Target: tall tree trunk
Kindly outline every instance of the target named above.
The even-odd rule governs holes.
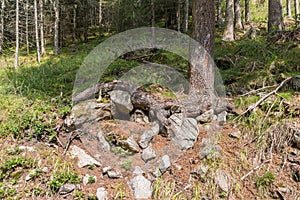
[[[37,4],[37,0],[34,0],[34,13],[35,29],[36,44],[37,58],[38,63],[40,63],[40,52],[39,37],[38,21],[38,15]]]
[[[54,36],[54,51],[56,56],[58,55],[59,51],[59,20],[60,22],[59,13],[59,0],[55,0],[54,4],[55,18],[54,33],[55,31]]]
[[[282,13],[282,1],[280,0],[269,0],[268,17],[268,31],[269,33],[273,31],[281,31],[284,29]]]
[[[226,12],[225,25],[225,29],[223,35],[223,40],[226,41],[233,41],[234,39],[234,0],[226,0]]]
[[[220,25],[222,22],[222,5],[221,7],[222,0],[217,0],[216,4],[217,16],[217,21]]]
[[[102,0],[99,0],[99,14],[98,12],[99,16],[98,24],[99,26],[99,37],[103,36],[102,35]]]
[[[29,49],[29,32],[28,27],[29,15],[28,17],[29,4],[28,0],[26,0],[25,11],[25,29],[26,45],[26,52],[28,56],[30,52]]]
[[[184,19],[184,27],[183,32],[186,33],[188,32],[188,27],[189,13],[189,0],[185,0],[185,5],[184,10],[185,8]]]
[[[299,21],[299,15],[298,17],[299,13],[299,1],[298,0],[294,0],[295,14],[295,18],[297,21],[297,17]]]
[[[151,26],[154,27],[155,27],[155,5],[154,0],[151,0],[151,16],[152,14],[151,19]]]
[[[234,20],[235,18],[235,27],[238,29],[243,29],[243,26],[241,18],[240,5],[240,0],[234,0],[235,17]]]
[[[41,55],[43,56],[45,53],[45,47],[44,32],[44,11],[43,13],[44,8],[44,4],[43,0],[39,0],[40,6],[40,32],[41,48]]]
[[[177,3],[178,4],[177,7],[176,18],[177,16],[177,30],[180,31],[181,29],[181,0],[178,0]]]
[[[291,0],[286,0],[286,13],[288,17],[292,17],[291,6]]]
[[[15,26],[16,32],[16,46],[15,53],[14,68],[17,69],[19,68],[19,0],[16,0],[16,22]]]
[[[77,21],[76,19],[77,17],[77,11],[76,13],[77,8],[77,4],[74,4],[73,9],[73,29],[72,34],[73,44],[76,40],[76,30],[77,32],[76,28],[77,24],[76,25]]]
[[[245,23],[249,23],[250,21],[250,11],[249,6],[250,0],[245,0]]]
[[[0,24],[1,22],[0,29],[1,29],[0,32],[0,51],[4,50],[3,49],[4,37],[4,14],[5,2],[6,1],[2,0],[1,5],[1,12],[0,19],[1,17],[0,21],[1,20]]]
[[[202,89],[204,80],[208,85],[213,87],[214,83],[214,78],[213,67],[209,63],[210,59],[208,55],[209,53],[212,58],[214,55],[214,39],[215,17],[215,1],[198,0],[194,0],[192,8],[193,24],[193,30],[192,35],[195,40],[208,52],[208,54],[196,52],[192,52],[191,58],[190,74],[189,72],[190,78],[190,82],[193,89],[197,92]],[[203,71],[199,71],[199,65],[203,65]],[[205,56],[200,59],[204,60],[194,60],[199,58],[199,56]]]

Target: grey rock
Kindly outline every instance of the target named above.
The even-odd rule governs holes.
[[[199,133],[198,130],[197,122],[195,119],[191,118],[183,118],[183,114],[173,114],[169,119],[169,124],[167,127],[167,131],[172,139],[173,142],[179,146],[182,150],[186,150],[194,146],[194,144],[196,141]]]
[[[149,118],[142,110],[138,109],[137,108],[131,116],[131,121],[136,122],[142,124],[150,123],[149,122]]]
[[[119,118],[124,119],[130,119],[130,117],[129,113],[133,110],[133,106],[131,102],[131,97],[129,93],[125,91],[119,90],[114,90],[110,92],[109,91],[110,98],[113,105],[113,110],[112,108],[113,115]]]
[[[162,174],[163,173],[167,171],[167,170],[171,165],[170,157],[168,155],[164,155],[161,159],[159,166],[159,168]]]
[[[144,149],[141,156],[144,161],[147,162],[155,158],[156,156],[156,154],[151,145],[148,146],[148,147]]]
[[[201,150],[200,157],[201,159],[206,158],[210,159],[212,158],[216,158],[220,156],[220,152],[221,150],[219,146],[219,145],[216,144],[216,138],[213,137],[215,136],[208,136],[207,138],[203,138],[201,145]]]
[[[102,173],[105,174],[109,171],[113,169],[112,168],[111,166],[106,166],[108,167],[104,167],[102,170]]]
[[[295,146],[299,149],[300,149],[300,130],[298,131],[296,133],[295,132],[293,137],[295,138],[293,138]]]
[[[149,129],[144,132],[141,137],[140,141],[138,142],[141,148],[143,148],[143,149],[147,147],[152,139],[153,139],[153,137],[159,133],[159,124],[157,123],[155,123],[154,126],[153,126]]]
[[[217,120],[219,124],[219,125],[223,126],[224,125],[226,121],[227,113],[228,112],[225,111],[221,112],[219,115],[218,113]]]
[[[107,170],[108,177],[114,179],[122,178],[123,177],[121,172],[119,170],[113,171],[109,170],[108,172]]]
[[[227,192],[230,190],[231,182],[230,184],[230,179],[225,172],[221,170],[217,170],[217,171],[214,178],[215,183],[219,186],[222,191]]]
[[[204,180],[208,172],[209,168],[207,165],[201,164],[203,165],[201,165],[190,173],[197,178],[201,178],[199,179]]]
[[[143,171],[141,168],[142,167],[136,166],[133,172],[133,174],[138,175],[143,175],[144,172]]]
[[[37,169],[32,169],[34,170],[31,170],[27,176],[25,178],[26,181],[29,181],[30,180],[37,175],[38,171]]]
[[[230,133],[229,134],[230,137],[240,139],[241,137],[241,131],[237,130],[239,131],[235,131]]]
[[[83,184],[86,185],[90,182],[89,181],[90,177],[92,177],[96,182],[97,178],[96,176],[91,176],[89,174],[85,174],[85,176],[83,178]]]
[[[196,118],[197,121],[201,123],[208,123],[212,121],[214,117],[214,111],[215,110],[211,109],[207,111],[202,114]]]
[[[97,136],[98,141],[100,146],[101,146],[104,151],[109,152],[111,147],[110,146],[106,139],[105,138],[102,131],[100,130],[99,129]]]
[[[62,186],[61,187],[59,190],[59,194],[61,195],[64,195],[72,192],[77,187],[73,184],[65,184]]]
[[[144,177],[145,176],[139,175],[134,178],[128,183],[131,188],[133,191],[135,199],[147,199],[151,198],[152,194],[152,191],[151,182]]]
[[[20,151],[21,150],[25,150],[29,152],[35,152],[36,151],[34,147],[26,146],[19,146]]]
[[[78,166],[81,168],[86,166],[91,165],[101,166],[100,162],[99,162],[89,155],[82,149],[78,147],[75,145],[71,148],[70,154],[74,157],[78,157]]]
[[[125,149],[135,153],[139,152],[140,148],[139,150],[139,146],[135,140],[133,136],[131,136],[125,140],[120,140],[118,141],[119,145],[120,145],[125,148]]]
[[[71,118],[73,118],[74,124],[77,127],[79,127],[86,122],[97,121],[98,115],[97,117],[97,112],[95,112],[95,110],[97,107],[97,103],[93,100],[89,100],[87,101],[81,102],[77,104],[72,107],[72,111]]]
[[[97,188],[96,197],[97,195],[97,200],[108,200],[108,192],[104,189],[106,188],[100,187],[102,188]]]

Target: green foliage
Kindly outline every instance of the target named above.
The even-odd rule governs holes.
[[[84,200],[85,198],[84,199],[85,195],[82,191],[78,190],[75,191],[74,199],[77,200]]]
[[[23,167],[21,168],[27,169],[35,166],[37,164],[30,159],[31,158],[21,157],[11,157],[4,161],[0,166],[0,180],[4,179],[9,177],[10,175],[9,171],[13,171],[14,170],[18,167]]]
[[[80,177],[77,172],[69,170],[70,169],[63,169],[60,171],[56,172],[51,176],[53,176],[52,180],[49,181],[48,184],[49,185],[52,192],[57,192],[62,185],[66,183],[80,183],[81,179],[81,175]]]
[[[128,171],[129,170],[131,169],[132,165],[132,160],[129,158],[125,160],[122,164],[123,168]]]
[[[272,172],[269,172],[269,171],[265,173],[260,177],[257,177],[255,181],[255,185],[260,191],[262,195],[264,195],[268,187],[275,181],[275,177]]]
[[[88,200],[97,200],[97,196],[93,194],[88,194]]]
[[[95,177],[91,176],[88,178],[88,183],[95,183],[96,181]]]

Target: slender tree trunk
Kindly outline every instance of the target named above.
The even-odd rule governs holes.
[[[16,28],[15,26],[16,32],[16,46],[15,53],[14,68],[17,69],[19,68],[19,0],[16,0]]]
[[[28,0],[26,0],[25,11],[25,29],[26,45],[26,52],[28,56],[30,52],[29,49],[29,36],[28,29],[28,25],[29,15],[28,17],[29,4]]]
[[[184,25],[183,29],[184,28],[183,32],[186,33],[188,32],[188,27],[189,13],[189,0],[185,0],[185,6],[184,10],[185,8],[184,21]]]
[[[226,0],[226,14],[225,25],[225,29],[223,35],[223,40],[226,41],[233,41],[234,39],[234,0]]]
[[[177,3],[178,4],[177,7],[176,18],[177,16],[177,30],[180,31],[181,31],[181,0],[178,0]]]
[[[77,8],[77,4],[74,4],[73,9],[73,29],[72,38],[74,43],[76,40],[76,29],[77,23],[76,25],[77,21],[76,19],[77,15],[77,11],[76,13]]]
[[[245,0],[245,23],[249,23],[250,21],[250,14],[249,5],[250,1],[249,3],[250,0]]]
[[[235,17],[234,20],[235,18],[235,27],[238,29],[243,29],[243,26],[241,18],[240,4],[240,0],[234,0]]]
[[[2,0],[1,5],[1,12],[0,19],[1,17],[0,21],[1,20],[0,24],[1,22],[0,29],[1,29],[0,32],[0,51],[4,50],[3,49],[4,37],[4,14],[5,2],[6,1]]]
[[[299,13],[299,1],[298,0],[294,0],[295,14],[295,18],[297,21],[297,17],[299,21],[299,15],[298,17]]]
[[[216,4],[217,16],[217,21],[220,25],[222,22],[222,5],[221,7],[222,0],[217,0]]]
[[[291,6],[291,0],[286,0],[286,14],[288,17],[292,17]]]
[[[280,0],[269,0],[268,17],[268,31],[269,33],[275,30],[276,31],[280,31],[284,30],[283,20],[282,13],[282,1]]]
[[[35,29],[36,44],[37,58],[38,63],[40,63],[40,52],[39,37],[38,21],[38,15],[37,4],[37,0],[34,0],[34,13]]]
[[[45,47],[44,32],[44,11],[43,13],[44,9],[44,4],[43,0],[41,0],[39,1],[40,5],[40,32],[41,48],[41,55],[43,56],[45,53]]]
[[[58,55],[59,51],[59,19],[60,21],[59,14],[59,0],[55,0],[54,4],[55,18],[54,33],[55,31],[54,40],[54,51],[56,56]]]
[[[99,0],[99,17],[98,21],[99,29],[99,37],[103,36],[102,35],[102,0]]]
[[[155,5],[154,0],[151,0],[151,14],[152,12],[151,16],[152,14],[151,19],[151,26],[154,27],[155,27]]]

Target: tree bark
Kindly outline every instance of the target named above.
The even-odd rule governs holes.
[[[28,17],[29,4],[28,0],[26,0],[25,11],[25,29],[26,45],[26,52],[28,56],[30,52],[29,49],[29,32],[28,27],[29,15]]]
[[[184,27],[183,32],[186,33],[188,32],[188,27],[189,13],[189,0],[185,0],[185,6],[184,10],[185,8],[184,21]]]
[[[282,13],[282,1],[280,0],[269,0],[268,17],[268,31],[269,33],[273,31],[280,31],[284,30],[283,20]]]
[[[298,19],[299,21],[299,15],[298,17],[299,13],[299,1],[298,0],[294,0],[295,14],[295,19],[297,20]]]
[[[249,23],[250,21],[250,17],[249,2],[251,0],[245,0],[245,23]]]
[[[99,37],[103,36],[102,35],[102,0],[99,0],[99,14],[98,12],[99,16],[98,22],[99,28]]]
[[[214,55],[214,39],[215,17],[215,1],[198,0],[194,0],[192,8],[193,24],[193,38],[208,52],[206,53],[199,49],[191,49],[190,66],[190,83],[192,87],[192,92],[197,92],[202,91],[207,89],[207,87],[214,87],[214,67],[210,64],[211,59]]]
[[[59,53],[59,19],[60,21],[59,14],[59,0],[55,0],[54,4],[55,18],[54,33],[55,31],[54,38],[54,51],[56,57]]]
[[[19,0],[16,0],[16,23],[15,27],[16,31],[16,46],[15,53],[14,68],[17,69],[19,68]]]
[[[181,31],[181,0],[178,0],[177,3],[178,4],[177,7],[176,18],[177,16],[177,30],[180,31]]]
[[[234,4],[235,16],[235,27],[238,29],[243,29],[243,26],[241,18],[240,4],[240,0],[234,0]]]
[[[76,13],[77,8],[77,4],[74,4],[73,9],[73,27],[72,38],[74,43],[76,40],[76,33],[77,29],[76,31],[77,27],[76,29],[77,23],[76,25],[77,21],[76,19],[77,17],[77,11]]]
[[[34,0],[34,13],[35,29],[36,44],[37,58],[37,62],[40,63],[40,53],[39,38],[38,22],[38,15],[37,4],[37,0]]]
[[[225,41],[234,41],[234,0],[226,0],[226,14],[225,25],[225,29],[223,34],[223,38],[221,38]]]
[[[291,6],[291,0],[286,0],[286,13],[288,17],[292,17]]]
[[[222,17],[223,19],[222,14],[222,5],[221,7],[222,0],[217,0],[216,5],[217,15],[217,19],[216,19],[219,24],[223,23],[222,22]]]
[[[151,16],[152,14],[151,19],[151,26],[154,27],[155,27],[155,5],[154,0],[151,0]]]
[[[41,0],[39,1],[40,5],[40,32],[41,48],[41,55],[43,56],[45,53],[45,47],[44,32],[44,4],[43,0]]]
[[[2,0],[1,5],[1,12],[0,19],[1,21],[0,30],[1,28],[0,33],[0,51],[4,50],[3,49],[4,37],[4,16],[5,2],[6,1]]]

